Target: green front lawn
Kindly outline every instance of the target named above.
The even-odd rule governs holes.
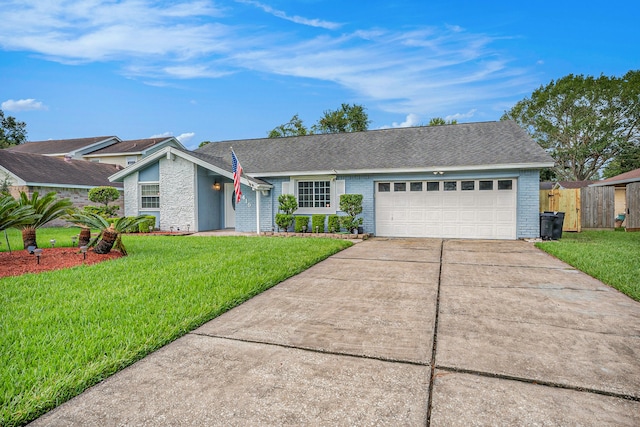
[[[130,256],[94,265],[0,279],[0,426],[10,426],[24,424],[148,354],[257,294],[348,246],[350,242],[342,240],[248,237],[195,237],[126,235],[123,239]],[[71,246],[70,229],[40,229],[38,241],[47,247],[50,237],[67,246]],[[19,243],[11,249],[22,249],[19,233],[13,231],[11,236]]]
[[[588,274],[617,289],[634,299],[640,302],[640,232],[630,233],[622,231],[584,231],[580,233],[563,233],[561,240],[537,243],[537,247]]]

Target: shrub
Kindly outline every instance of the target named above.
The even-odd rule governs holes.
[[[295,218],[295,222],[294,231],[297,233],[306,232],[308,229],[309,217],[305,216],[296,216]]]
[[[278,227],[278,231],[282,230],[287,231],[293,222],[294,218],[294,216],[290,214],[278,213],[275,216],[275,220],[276,224]]]
[[[115,187],[107,186],[99,186],[91,189],[88,194],[89,200],[95,203],[99,203],[105,206],[98,207],[99,212],[97,213],[105,217],[110,217],[114,216],[119,208],[117,205],[109,205],[110,202],[117,200],[120,196],[120,192]]]
[[[138,225],[138,232],[143,233],[148,233],[154,229],[156,221],[156,217],[152,215],[146,215],[148,216],[144,216],[145,220]]]
[[[335,233],[340,231],[340,219],[338,215],[333,214],[328,216],[328,231],[331,233]]]
[[[325,215],[317,214],[313,215],[312,216],[312,232],[324,233],[325,231]]]
[[[344,194],[340,196],[340,210],[344,211],[347,215],[342,217],[341,220],[342,226],[349,232],[350,232],[362,225],[362,218],[356,218],[357,215],[361,213],[363,209],[362,206],[363,195],[359,194]]]
[[[276,214],[275,221],[279,229],[283,229],[285,232],[293,224],[294,218],[293,214],[297,208],[297,201],[294,195],[290,194],[281,194],[278,198],[280,212]]]

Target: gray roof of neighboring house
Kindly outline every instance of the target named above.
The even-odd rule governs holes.
[[[114,185],[107,178],[122,168],[115,165],[92,162],[84,160],[67,160],[56,157],[52,157],[35,154],[15,152],[4,149],[0,151],[0,166],[28,183],[80,186],[114,186],[122,188],[121,184]]]
[[[90,153],[91,156],[109,154],[132,153],[140,153],[162,142],[174,139],[173,137],[163,137],[161,138],[152,138],[122,141],[104,148],[94,151]]]
[[[229,158],[232,147],[247,174],[259,174],[336,170],[417,169],[445,167],[475,167],[496,165],[533,164],[553,164],[553,160],[532,138],[513,121],[500,121],[424,127],[398,128],[349,133],[311,135],[299,137],[253,139],[210,143],[200,148],[194,152],[225,159]]]
[[[8,148],[8,150],[15,152],[49,155],[55,154],[58,155],[62,155],[102,142],[113,139],[115,143],[119,139],[115,136],[100,136],[98,137],[82,138],[58,140],[35,141],[22,144]]]
[[[588,180],[583,181],[552,181],[540,182],[540,189],[543,190],[552,189],[556,187],[556,186],[561,189],[578,189],[586,187],[598,181]]]

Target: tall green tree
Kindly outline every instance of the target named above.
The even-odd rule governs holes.
[[[505,113],[502,118],[514,120],[534,138],[557,161],[553,171],[558,180],[584,180],[597,178],[600,170],[624,151],[640,145],[640,70],[628,71],[623,77],[568,75],[534,91],[531,96],[520,101],[510,110]]]
[[[0,109],[0,149],[6,148],[24,143],[26,140],[27,133],[26,128],[26,123],[17,120],[11,116],[5,116],[4,112]]]
[[[603,172],[603,178],[608,178],[633,170],[640,168],[640,146],[636,146],[629,144],[622,148],[620,153],[609,163],[608,163]]]
[[[312,128],[313,133],[329,134],[333,133],[354,132],[367,131],[370,122],[364,106],[356,104],[351,105],[343,103],[340,108],[333,110],[326,110],[324,114]]]
[[[289,122],[278,126],[269,132],[268,137],[271,138],[277,138],[293,136],[304,136],[310,133],[303,123],[303,122],[296,113],[290,120]]]

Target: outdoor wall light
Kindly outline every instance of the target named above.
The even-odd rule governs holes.
[[[33,250],[33,252],[35,255],[37,260],[37,264],[40,264],[40,257],[43,251],[42,249],[38,248],[37,248]]]
[[[434,171],[433,174],[436,175],[442,175],[445,173],[442,171]]]
[[[218,182],[214,182],[213,186],[212,187],[214,190],[219,191],[221,190],[221,184]]]
[[[83,255],[83,259],[86,260],[86,256],[88,248],[87,246],[82,246],[81,245],[80,250]]]

